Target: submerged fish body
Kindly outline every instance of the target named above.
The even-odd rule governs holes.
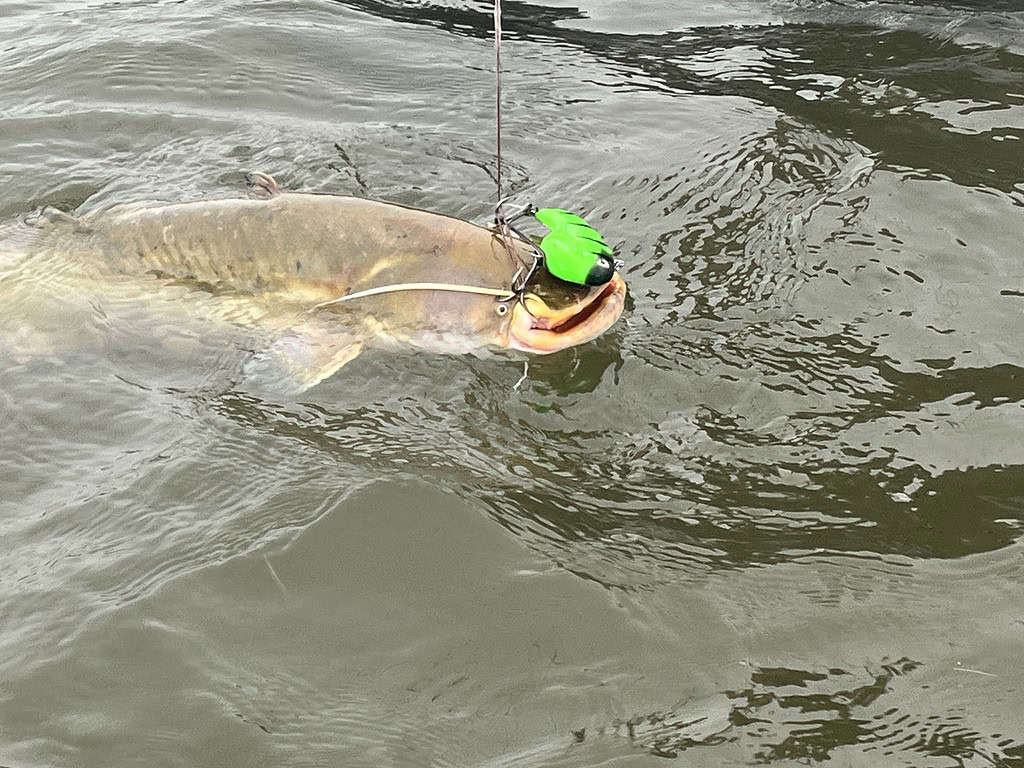
[[[415,283],[445,283],[507,291],[519,266],[493,231],[456,218],[397,205],[352,197],[280,192],[267,176],[266,199],[229,199],[160,205],[122,206],[76,218],[58,213],[47,225],[36,249],[60,254],[82,278],[97,281],[150,280],[184,282],[258,307],[259,322],[277,338],[249,365],[250,374],[286,381],[288,389],[300,391],[331,375],[369,343],[403,343],[437,351],[458,352],[508,348],[543,354],[588,341],[606,330],[622,312],[626,285],[617,274],[608,285],[595,288],[564,283],[540,271],[524,301],[500,302],[494,296],[450,290],[416,290],[392,292],[331,304],[343,296],[380,286]],[[529,262],[529,246],[516,240],[522,261]]]

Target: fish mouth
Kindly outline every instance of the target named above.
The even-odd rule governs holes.
[[[616,322],[623,310],[627,287],[620,275],[616,272],[610,281],[600,289],[596,289],[581,300],[562,309],[553,309],[537,296],[529,294],[525,301],[530,311],[519,305],[514,306],[512,319],[509,329],[509,347],[517,350],[539,354],[547,354],[590,341],[600,335]]]

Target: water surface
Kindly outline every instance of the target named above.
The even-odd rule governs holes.
[[[244,328],[210,334],[209,297],[192,290],[84,290],[43,265],[0,261],[0,764],[14,766],[634,766],[649,765],[1024,766],[1024,602],[1024,388],[1024,16],[1016,2],[527,2],[505,1],[505,176],[518,199],[580,210],[624,257],[631,296],[623,319],[598,341],[532,362],[525,383],[518,360],[371,352],[297,399],[260,397],[232,385],[253,341]],[[16,250],[13,222],[47,204],[79,214],[131,202],[240,196],[247,170],[270,172],[288,189],[376,197],[485,222],[494,203],[493,54],[488,3],[468,1],[65,2],[18,1],[0,13],[0,252]]]

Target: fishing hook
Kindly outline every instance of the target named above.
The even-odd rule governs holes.
[[[513,243],[513,235],[520,241],[530,247],[532,259],[530,264],[521,264],[512,280],[512,291],[515,296],[498,301],[507,301],[513,298],[517,298],[522,306],[529,312],[524,300],[525,290],[530,281],[543,261],[544,255],[537,245],[515,227],[511,223],[525,216],[534,214],[537,210],[534,205],[529,204],[511,216],[506,216],[504,206],[509,198],[502,198],[495,207],[494,220],[496,229],[509,256],[514,261],[519,261]]]

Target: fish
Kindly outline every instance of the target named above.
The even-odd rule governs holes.
[[[495,230],[440,213],[360,197],[283,191],[269,174],[249,174],[247,196],[160,204],[126,204],[77,216],[50,209],[31,222],[44,233],[34,250],[62,256],[62,267],[98,284],[108,281],[144,285],[186,284],[246,306],[252,322],[269,341],[243,364],[242,377],[287,393],[300,393],[329,378],[368,347],[407,347],[434,352],[483,354],[502,350],[545,355],[591,341],[609,329],[621,316],[628,287],[617,271],[604,286],[587,286],[563,282],[542,269],[537,270],[521,296],[510,298],[510,288],[523,264],[532,263],[532,244],[515,237],[506,242]],[[404,288],[345,300],[347,296],[387,286]],[[485,291],[468,292],[459,286]]]

